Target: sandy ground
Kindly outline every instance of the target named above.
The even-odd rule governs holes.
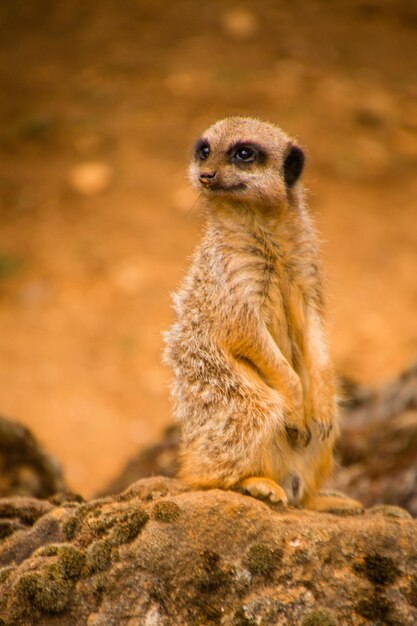
[[[275,2],[210,2],[129,0],[123,3],[33,0],[29,3],[6,0],[0,6],[0,412],[28,424],[63,465],[73,488],[87,495],[103,486],[139,446],[156,439],[169,420],[168,374],[160,364],[161,331],[171,323],[170,292],[176,287],[199,236],[201,221],[193,193],[188,188],[185,174],[192,140],[209,123],[228,114],[248,114],[272,120],[297,137],[308,153],[306,180],[309,202],[320,230],[328,280],[328,303],[331,344],[337,370],[368,383],[388,378],[417,355],[417,12],[407,1]]]

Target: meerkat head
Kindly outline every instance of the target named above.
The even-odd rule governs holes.
[[[195,144],[194,153],[189,172],[191,182],[211,201],[232,200],[272,206],[288,201],[289,193],[295,186],[302,172],[305,158],[302,149],[277,126],[250,118],[238,117],[230,117],[216,123],[205,131]]]

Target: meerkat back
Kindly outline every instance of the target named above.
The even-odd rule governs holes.
[[[337,430],[336,408],[333,377],[324,334],[321,272],[315,233],[303,201],[299,180],[304,166],[304,154],[297,144],[276,126],[249,118],[233,117],[218,122],[208,129],[196,143],[189,171],[190,180],[201,192],[206,223],[202,240],[194,254],[187,275],[174,298],[175,322],[165,336],[164,360],[173,371],[172,395],[175,415],[182,428],[181,477],[195,487],[243,488],[252,495],[282,502],[301,502],[309,506],[322,506],[317,492],[332,467],[332,451]]]

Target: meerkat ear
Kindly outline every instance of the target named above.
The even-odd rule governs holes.
[[[300,176],[302,172],[304,167],[305,157],[303,150],[295,144],[291,144],[288,149],[284,161],[283,169],[284,171],[284,179],[287,186],[290,187],[297,181]]]

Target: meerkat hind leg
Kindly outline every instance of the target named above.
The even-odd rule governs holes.
[[[269,478],[261,476],[255,476],[244,479],[241,483],[241,487],[252,496],[260,499],[266,498],[275,503],[280,502],[285,505],[287,504],[287,496],[283,488],[273,480]]]

